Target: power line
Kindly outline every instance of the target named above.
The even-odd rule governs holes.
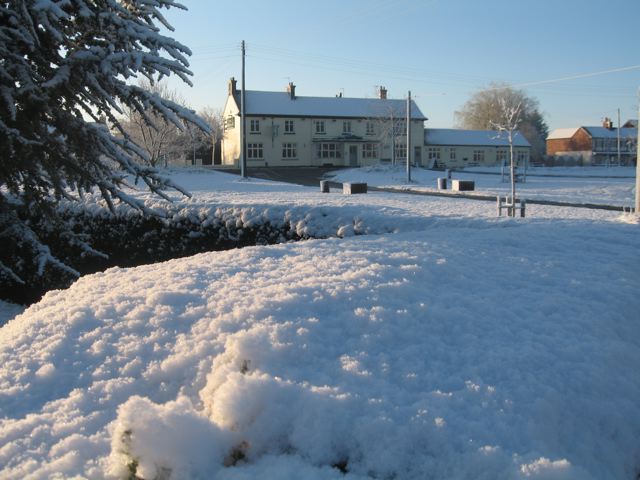
[[[539,85],[560,82],[570,80],[593,77],[606,74],[615,73],[640,69],[640,65],[633,65],[631,66],[621,67],[612,69],[588,73],[579,74],[547,80],[528,82],[514,85],[512,86],[518,88],[522,87]]]

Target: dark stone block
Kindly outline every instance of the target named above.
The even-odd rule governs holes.
[[[455,191],[471,191],[475,190],[475,183],[474,181],[462,180],[452,180],[452,190]]]
[[[367,183],[343,183],[343,194],[356,194],[367,193]]]

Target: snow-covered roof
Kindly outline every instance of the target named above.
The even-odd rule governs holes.
[[[563,139],[572,138],[579,129],[580,127],[574,128],[564,128],[556,129],[549,133],[547,137],[548,140],[553,139]]]
[[[608,129],[604,127],[582,127],[594,138],[617,138],[618,134],[618,128]],[[620,136],[624,138],[637,137],[637,129],[633,128],[620,128]]]
[[[297,96],[293,99],[285,92],[247,91],[245,97],[245,110],[247,115],[278,116],[313,117],[374,118],[393,116],[397,118],[404,118],[406,114],[406,100],[367,98],[328,97],[317,97]],[[411,119],[416,120],[428,120],[413,100]]]
[[[547,140],[558,139],[565,139],[572,138],[580,128],[583,128],[593,138],[616,138],[618,134],[618,128],[609,129],[601,126],[581,126],[583,127],[568,128],[555,129],[548,135]],[[624,138],[637,138],[637,128],[620,128],[620,136]]]
[[[491,130],[473,130],[451,129],[437,129],[427,128],[425,131],[425,145],[448,145],[471,146],[508,146],[509,142],[506,134]],[[514,136],[514,146],[521,147],[530,147],[529,142],[517,131]]]

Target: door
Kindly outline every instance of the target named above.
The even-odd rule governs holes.
[[[350,145],[349,148],[349,166],[355,167],[358,166],[358,146],[356,145]]]

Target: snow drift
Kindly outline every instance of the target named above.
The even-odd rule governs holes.
[[[521,224],[506,222],[492,228],[439,227],[425,232],[319,241],[214,253],[127,270],[115,269],[81,279],[68,290],[53,292],[0,330],[1,395],[0,458],[4,478],[46,478],[56,473],[67,477],[126,478],[133,473],[141,478],[340,478],[396,478],[633,478],[638,468],[640,331],[636,321],[638,268],[636,226],[619,224],[603,227],[591,223]]]

